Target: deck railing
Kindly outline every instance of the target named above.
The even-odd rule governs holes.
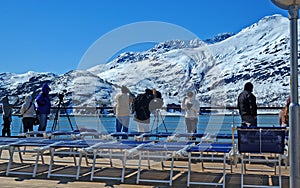
[[[99,132],[115,132],[115,124],[114,107],[61,107],[58,119],[58,125],[57,129],[64,130],[83,128],[93,129]],[[226,132],[231,133],[232,127],[240,126],[241,122],[237,107],[200,107],[198,126],[197,132],[211,133]],[[152,131],[163,132],[167,131],[170,132],[186,132],[186,129],[184,117],[184,113],[178,108],[174,108],[172,109],[168,108],[168,112],[164,109],[160,110],[159,117],[151,115],[151,120],[149,126]],[[281,108],[282,107],[258,107],[258,122],[259,126],[279,126],[278,119],[278,114]],[[11,126],[12,135],[16,135],[22,132],[22,118],[18,116],[20,107],[16,107],[13,109],[14,113],[13,120]],[[52,107],[47,126],[47,130],[52,130],[55,116],[58,109],[57,107]],[[130,124],[130,131],[137,131],[137,124],[133,119],[133,115],[131,115]],[[68,120],[67,116],[70,116],[71,124]],[[0,117],[0,124],[2,125],[3,121]],[[38,129],[36,125],[34,129]]]

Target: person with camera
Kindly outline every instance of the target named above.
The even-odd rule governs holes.
[[[40,123],[38,129],[38,131],[44,131],[46,130],[47,122],[47,118],[50,113],[51,104],[49,96],[49,93],[51,90],[47,83],[44,83],[42,86],[41,92],[38,95],[35,100],[37,104],[37,115]]]
[[[189,133],[195,133],[197,132],[198,116],[199,118],[200,105],[199,101],[196,99],[194,93],[191,91],[187,93],[187,97],[186,97],[183,99],[181,108],[185,111],[185,121],[188,134]]]
[[[20,112],[22,116],[23,130],[24,134],[25,133],[29,131],[33,131],[33,127],[35,119],[35,106],[32,100],[32,99],[31,95],[27,95],[23,104],[22,105]]]

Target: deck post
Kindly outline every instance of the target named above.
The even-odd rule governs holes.
[[[289,109],[289,116],[290,134],[289,138],[290,149],[289,153],[290,159],[290,188],[298,187],[300,184],[300,126],[299,110],[298,95],[298,5],[294,5],[289,7],[288,12],[289,12],[290,26],[290,39],[291,37],[290,44],[291,49],[290,68],[291,73],[290,76],[290,93],[291,103]]]

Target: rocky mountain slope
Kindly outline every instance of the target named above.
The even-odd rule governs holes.
[[[36,96],[42,83],[46,82],[50,84],[52,101],[57,101],[58,93],[66,90],[65,96],[66,104],[76,106],[114,105],[114,98],[121,85],[127,85],[134,94],[142,93],[145,88],[155,88],[162,92],[165,104],[172,103],[179,104],[187,92],[191,90],[197,93],[197,97],[201,102],[201,106],[235,106],[237,96],[246,82],[251,81],[254,85],[254,93],[257,97],[259,106],[277,106],[284,105],[285,101],[289,94],[289,40],[288,19],[279,15],[272,15],[264,18],[236,34],[229,33],[220,35],[213,39],[203,41],[199,39],[188,41],[174,40],[161,43],[149,50],[142,52],[127,52],[120,55],[115,59],[107,64],[93,67],[88,70],[74,70],[62,75],[56,75],[52,73],[43,73],[29,72],[25,74],[1,73],[0,96],[10,95],[14,104],[18,105],[27,93]]]

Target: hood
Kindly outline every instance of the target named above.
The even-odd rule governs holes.
[[[49,94],[49,91],[51,91],[50,86],[49,88],[48,84],[44,83],[42,86],[42,89],[41,89],[43,93],[48,94]]]

